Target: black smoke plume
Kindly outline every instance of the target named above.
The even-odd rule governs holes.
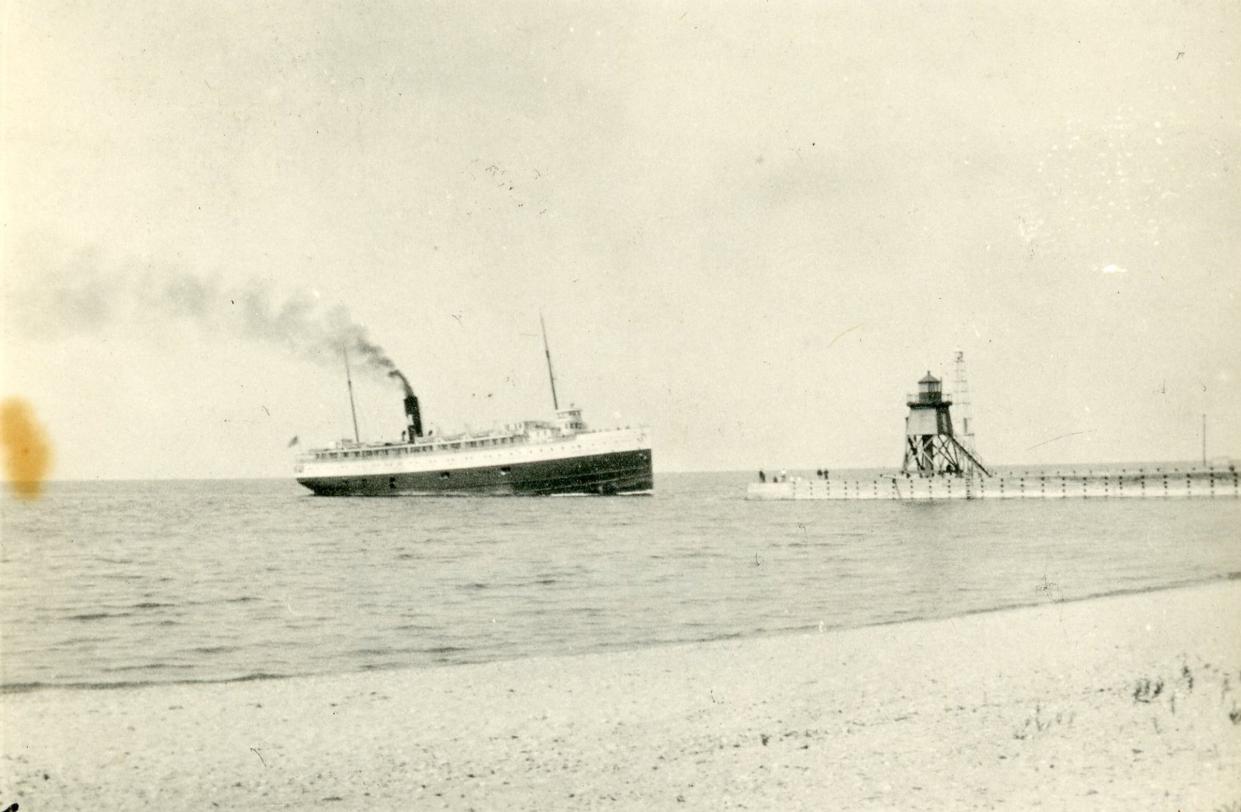
[[[324,304],[316,294],[304,291],[281,295],[261,279],[231,284],[217,275],[194,273],[177,267],[146,262],[129,262],[108,266],[94,250],[82,250],[55,258],[44,248],[27,249],[17,253],[17,266],[5,281],[6,314],[12,316],[16,327],[28,336],[43,338],[102,331],[118,324],[142,325],[149,322],[176,321],[193,323],[204,329],[276,346],[306,360],[338,368],[343,363],[342,352],[348,352],[350,363],[359,370],[398,380],[408,395],[413,392],[407,379],[381,346],[372,341],[366,328],[354,319],[343,306]]]
[[[414,393],[411,386],[403,373],[398,369],[393,368],[388,374],[389,377],[396,378],[400,381],[406,396],[413,396]]]

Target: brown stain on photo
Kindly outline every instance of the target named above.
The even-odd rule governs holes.
[[[22,398],[7,398],[0,406],[0,444],[4,446],[6,477],[16,497],[23,499],[35,499],[40,496],[44,480],[50,468],[52,455],[50,441],[44,429],[38,424],[32,407]]]

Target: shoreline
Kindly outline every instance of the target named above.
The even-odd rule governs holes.
[[[1073,597],[1046,598],[999,606],[965,610],[955,614],[879,620],[858,625],[826,626],[819,629],[811,625],[746,634],[738,633],[703,639],[648,642],[639,646],[595,649],[584,651],[455,662],[398,665],[351,671],[332,671],[286,674],[253,673],[231,678],[172,680],[159,682],[73,683],[59,684],[37,683],[0,684],[0,705],[4,697],[51,691],[110,691],[182,686],[225,685],[240,683],[355,676],[369,674],[381,674],[410,670],[427,670],[523,661],[529,659],[551,659],[602,656],[686,646],[696,646],[762,640],[812,633],[834,633],[897,625],[927,623],[1055,605],[1059,605],[1184,589],[1224,582],[1241,580],[1241,572],[1226,572],[1215,575],[1146,587],[1123,588]]]
[[[1050,801],[1069,808],[1213,808],[1241,801],[1241,587],[1232,573],[1207,583],[871,626],[481,663],[217,683],[156,684],[99,691],[51,688],[0,695],[1,802],[32,808],[301,808],[578,808],[582,807],[817,808],[827,805],[870,808],[1025,808]]]

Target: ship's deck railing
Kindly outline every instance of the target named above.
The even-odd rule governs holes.
[[[528,431],[490,431],[483,433],[464,433],[453,435],[443,435],[432,438],[420,438],[414,443],[401,443],[351,444],[347,446],[324,449],[313,449],[296,457],[298,462],[308,462],[328,460],[348,460],[394,457],[448,450],[467,450],[528,444],[532,438]],[[621,430],[631,430],[630,426],[615,428],[578,430],[568,435],[557,435],[550,425],[545,426],[535,421],[529,421],[522,426],[532,426],[545,429],[552,439],[565,439],[574,436]]]

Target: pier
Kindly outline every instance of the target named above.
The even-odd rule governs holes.
[[[748,486],[747,500],[888,500],[925,501],[963,499],[1047,499],[1204,498],[1241,496],[1241,485],[1234,461],[1212,464],[1206,462],[1204,418],[1203,464],[1175,464],[1129,468],[1080,468],[1000,471],[983,463],[975,448],[968,417],[963,420],[965,431],[958,435],[954,428],[951,399],[945,396],[941,380],[928,372],[918,383],[918,391],[905,398],[909,411],[905,421],[904,458],[899,472],[850,478],[830,475],[820,470],[814,478],[779,475],[769,481],[762,472],[759,481]],[[967,399],[963,353],[956,354],[958,392]]]
[[[1109,470],[1070,470],[1051,473],[1035,471],[1011,473],[996,473],[989,477],[940,475],[928,476],[894,473],[890,475],[864,478],[833,477],[827,478],[790,477],[783,481],[750,484],[746,495],[749,500],[893,500],[926,501],[961,499],[1107,499],[1144,498],[1212,498],[1241,496],[1241,477],[1233,464],[1224,467],[1206,466]]]

